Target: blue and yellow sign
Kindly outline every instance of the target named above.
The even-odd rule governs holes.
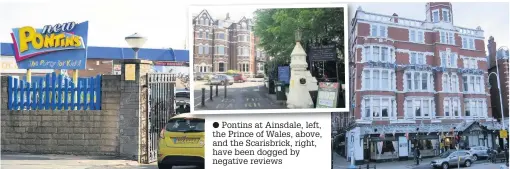
[[[53,25],[47,25],[40,29],[29,26],[18,28],[14,28],[11,34],[13,40],[15,56],[16,61],[20,69],[86,69],[87,49],[88,21],[77,24],[74,22],[60,23]]]

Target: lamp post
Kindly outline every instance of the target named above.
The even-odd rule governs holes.
[[[133,50],[135,53],[135,59],[138,59],[138,52],[141,47],[143,47],[143,46],[147,40],[147,38],[137,33],[135,33],[129,36],[125,37],[125,39],[128,44]]]

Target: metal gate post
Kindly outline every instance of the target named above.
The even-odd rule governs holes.
[[[216,98],[218,95],[218,85],[216,85]]]
[[[213,87],[214,86],[210,85],[210,101],[213,101]]]
[[[205,88],[202,88],[202,107],[205,107]]]
[[[224,98],[227,98],[227,84],[225,84],[224,87]]]

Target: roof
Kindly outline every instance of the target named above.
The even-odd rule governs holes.
[[[179,114],[172,117],[172,119],[175,118],[195,118],[204,119],[204,117],[196,114],[188,113],[181,113],[183,114]]]
[[[145,59],[153,61],[168,61],[189,62],[189,50],[173,49],[161,49],[141,48],[139,52],[139,59]],[[134,59],[134,51],[130,48],[109,47],[105,47],[89,46],[87,49],[87,59],[110,59],[114,60],[121,59]],[[0,43],[0,56],[14,56],[14,48],[12,43]]]

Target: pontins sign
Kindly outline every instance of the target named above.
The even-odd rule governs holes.
[[[87,49],[88,22],[85,22],[77,24],[74,22],[69,22],[65,23],[60,23],[53,25],[47,25],[40,29],[29,26],[18,28],[14,28],[12,35],[15,54],[15,58],[18,64],[18,67],[22,69],[85,69],[87,54],[86,47]]]

